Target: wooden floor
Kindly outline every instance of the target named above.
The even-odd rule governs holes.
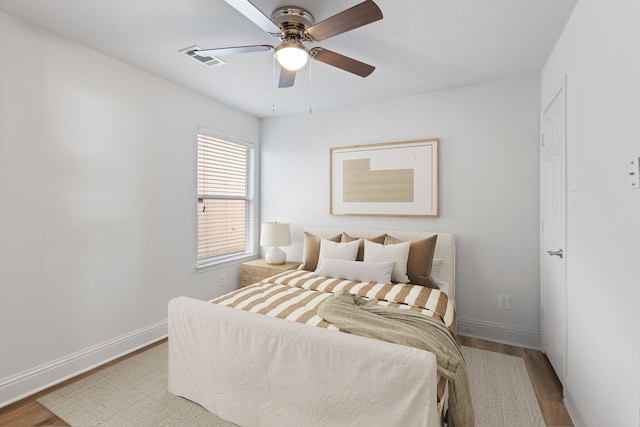
[[[562,400],[562,391],[561,386],[546,356],[539,351],[492,342],[469,337],[459,336],[459,340],[462,345],[520,357],[524,359],[547,426],[573,426],[565,406]],[[50,426],[66,426],[67,424],[52,413],[36,402],[38,398],[127,358],[139,353],[164,341],[160,342],[121,358],[74,378],[10,405],[0,410],[0,426],[15,427]]]

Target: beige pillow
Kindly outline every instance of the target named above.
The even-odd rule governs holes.
[[[317,267],[319,258],[321,238],[305,231],[304,233],[303,256],[303,264],[298,268],[310,271],[315,271]],[[340,242],[341,238],[341,234],[334,236],[326,239],[335,242]]]
[[[431,278],[431,265],[433,262],[433,255],[436,250],[436,242],[438,239],[438,234],[420,240],[413,241],[409,250],[409,257],[407,261],[407,274],[410,282],[419,285],[427,286],[431,288],[438,288]],[[400,243],[403,241],[388,235],[385,240],[385,244],[392,245]]]
[[[322,276],[361,282],[370,282],[388,284],[392,284],[391,277],[395,262],[368,262],[354,261],[331,258],[324,258],[316,271],[317,275]]]
[[[404,242],[396,244],[384,245],[365,240],[365,245],[364,262],[393,262],[394,264],[392,272],[392,281],[398,283],[407,283],[410,281],[407,275],[407,263],[410,246],[410,242]]]
[[[356,260],[359,261],[364,261],[364,239],[361,240]],[[385,240],[386,234],[385,234],[371,238],[365,239],[372,242],[380,244],[384,244]],[[351,242],[360,238],[351,236],[345,232],[343,232],[342,237],[342,242]]]
[[[431,277],[430,278],[437,237],[436,233],[432,236],[418,241],[411,242],[407,265],[407,274],[411,283],[436,288],[438,288]],[[387,234],[385,244],[397,244],[403,242]]]
[[[321,238],[318,266],[322,264],[324,258],[331,258],[355,261],[357,256],[360,240],[348,242],[334,242],[327,239]]]

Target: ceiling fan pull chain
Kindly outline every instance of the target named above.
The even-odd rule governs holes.
[[[310,61],[309,66],[309,73],[308,71],[309,79],[309,114],[312,114],[312,87],[311,80],[312,68],[313,68],[312,63],[314,61]]]
[[[272,112],[275,113],[275,102],[276,82],[276,60],[275,55],[272,55]]]

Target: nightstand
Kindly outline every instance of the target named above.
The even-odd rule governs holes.
[[[250,261],[241,264],[241,287],[247,286],[261,281],[266,278],[277,274],[284,271],[297,269],[300,264],[299,262],[287,262],[281,265],[268,265],[264,259],[257,259]]]

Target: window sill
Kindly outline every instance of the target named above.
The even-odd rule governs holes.
[[[206,262],[198,263],[195,268],[197,274],[203,273],[232,265],[235,265],[258,258],[258,254],[244,254],[235,256]]]

